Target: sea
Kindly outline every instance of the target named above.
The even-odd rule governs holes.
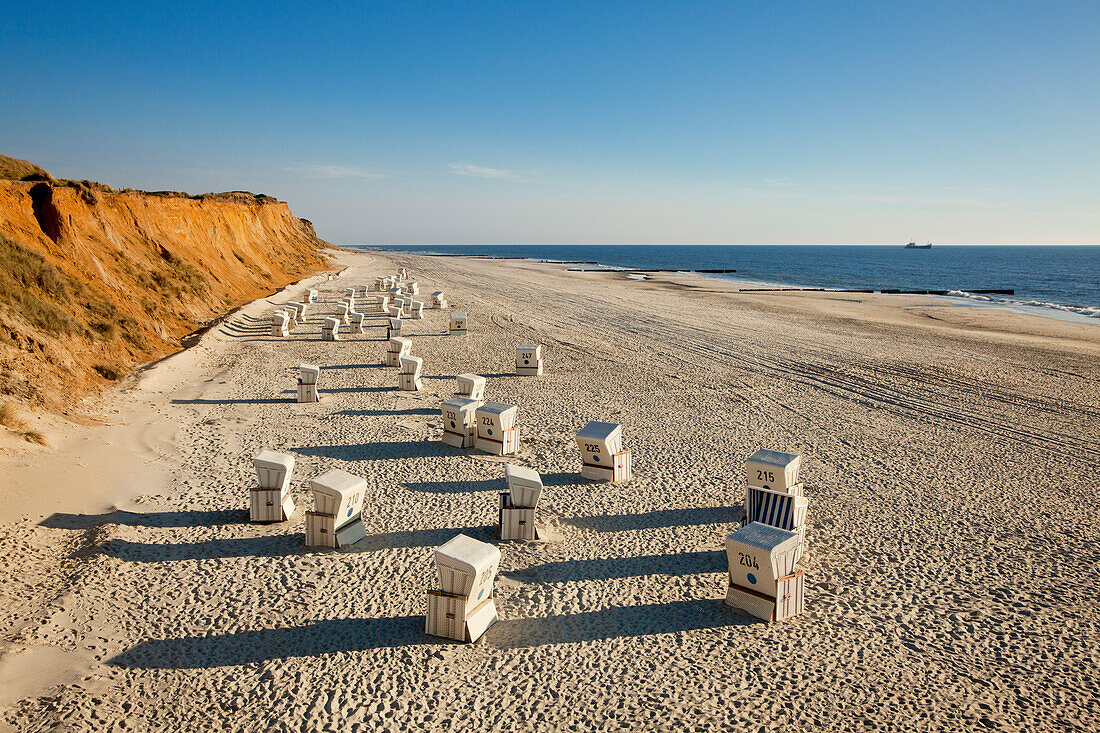
[[[936,245],[929,249],[907,249],[902,246],[779,245],[417,245],[368,246],[373,249],[441,255],[459,255],[574,263],[577,267],[619,269],[708,270],[736,270],[731,273],[705,275],[732,280],[751,288],[771,286],[837,289],[887,289],[949,291],[950,300],[957,305],[1000,308],[1100,325],[1100,246],[990,246]],[[1015,290],[1011,295],[978,294],[975,290]]]

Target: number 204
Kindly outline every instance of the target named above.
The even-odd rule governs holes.
[[[744,553],[739,553],[739,565],[756,570],[759,570],[755,557]]]

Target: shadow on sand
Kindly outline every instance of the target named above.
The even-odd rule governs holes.
[[[440,457],[452,454],[450,447],[440,441],[426,441],[399,441],[381,442],[353,445],[327,445],[290,448],[290,452],[304,455],[345,460],[368,460],[401,459],[429,457]]]
[[[724,550],[704,550],[675,554],[555,561],[534,565],[504,574],[509,577],[524,582],[571,582],[591,580],[603,580],[654,575],[691,575],[705,573],[724,572],[728,569]]]
[[[236,509],[230,510],[147,512],[133,512],[120,510],[99,514],[78,514],[56,513],[39,522],[42,527],[81,530],[108,524],[164,528],[211,526],[248,523],[250,514],[245,510]]]
[[[727,524],[740,521],[745,515],[740,507],[702,507],[695,508],[658,510],[647,513],[563,518],[563,522],[582,529],[588,529],[601,532],[613,532],[694,525],[717,524]]]
[[[249,630],[226,634],[147,640],[112,658],[108,663],[121,667],[149,669],[202,669],[251,664],[270,660],[387,648],[420,646],[448,642],[425,634],[423,615],[371,619],[355,618],[325,620],[301,626]],[[502,620],[488,630],[480,643],[499,649],[512,649],[622,638],[634,638],[683,632],[752,625],[760,622],[726,607],[721,599],[701,599],[637,606],[614,607],[602,610],[565,615]]]

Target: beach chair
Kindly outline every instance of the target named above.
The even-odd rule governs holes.
[[[449,333],[452,335],[461,335],[467,333],[467,317],[465,312],[451,312],[449,322]]]
[[[387,343],[387,350],[385,358],[385,362],[386,366],[395,367],[401,367],[400,361],[401,357],[410,355],[412,343],[410,339],[397,336],[390,338]]]
[[[412,281],[406,284],[406,290],[408,294],[414,296],[419,294],[418,282]]]
[[[307,303],[300,301],[293,301],[287,304],[288,306],[294,308],[296,312],[296,316],[295,319],[298,324],[304,323],[306,319],[307,307]]]
[[[441,408],[444,430],[441,441],[449,445],[461,448],[469,448],[474,446],[476,435],[476,409],[480,406],[481,402],[463,397],[454,397],[442,402]]]
[[[794,532],[799,536],[797,559],[801,557],[805,548],[806,522],[808,498],[750,486],[746,490],[746,497],[744,505],[745,515],[745,523],[757,522]]]
[[[746,464],[747,485],[791,494],[791,488],[798,485],[797,491],[802,491],[798,481],[801,459],[800,455],[765,449],[760,449],[747,459]]]
[[[441,589],[428,591],[425,630],[427,634],[458,641],[473,642],[480,638],[488,628],[498,621],[493,588],[501,557],[499,548],[460,534],[435,550],[434,557]]]
[[[778,621],[801,613],[804,608],[805,577],[803,572],[796,570],[799,541],[797,533],[755,522],[747,525],[727,537],[726,550],[729,567],[726,604],[742,610],[755,617],[768,621]]]
[[[337,318],[345,325],[350,324],[350,315],[354,308],[353,302],[343,298],[338,304],[337,313]]]
[[[424,307],[424,303],[420,301],[412,300],[410,302],[409,310],[410,318],[420,319],[424,319],[423,311]]]
[[[423,361],[421,357],[417,357],[402,355],[399,359],[400,372],[398,376],[398,389],[404,391],[420,391],[423,387],[421,379],[421,373]]]
[[[327,341],[340,341],[339,333],[340,319],[332,317],[327,317],[322,322],[322,340]]]
[[[353,544],[366,536],[361,514],[367,484],[366,480],[339,469],[332,469],[312,479],[311,486],[314,502],[314,510],[306,512],[306,545],[310,547],[327,547],[336,548]]]
[[[314,303],[317,301],[318,293],[317,289],[307,289],[306,294],[308,303]]]
[[[580,473],[582,477],[593,480],[614,482],[631,480],[632,476],[631,454],[629,450],[622,450],[621,426],[614,423],[591,421],[575,436],[580,451],[582,462]]]
[[[437,291],[432,293],[431,300],[431,308],[436,309],[442,309],[447,307],[447,301],[443,291]]]
[[[295,508],[289,489],[295,458],[291,455],[264,449],[256,454],[253,459],[258,478],[258,486],[250,488],[250,521],[260,523],[279,522],[289,520]]]
[[[536,517],[537,506],[543,491],[543,486],[540,475],[533,469],[518,466],[508,463],[505,467],[506,491],[500,494],[499,522],[501,540],[534,540],[539,539]]]
[[[535,345],[533,346],[519,346],[516,350],[516,374],[520,376],[537,376],[542,374],[543,370],[543,363],[541,349],[541,345]]]
[[[277,337],[289,337],[289,329],[290,315],[286,312],[280,310],[273,313],[271,317],[271,335]]]
[[[479,405],[484,403],[484,395],[487,382],[486,378],[472,373],[461,374],[456,377],[457,389],[456,395],[478,401]]]
[[[300,403],[313,402],[318,402],[319,398],[317,386],[320,370],[319,366],[303,363],[299,364],[299,372],[297,392],[297,400]]]
[[[402,320],[398,317],[390,317],[387,321],[387,338],[392,338],[399,337],[402,332]]]
[[[365,322],[366,315],[362,313],[352,311],[351,316],[351,330],[360,334],[365,333],[366,321]]]
[[[385,311],[390,318],[395,318],[400,319],[402,316],[403,308],[398,299],[390,301],[385,310]]]
[[[519,452],[519,430],[516,426],[518,414],[518,407],[500,402],[487,402],[476,409],[475,417],[476,423],[475,449],[495,455],[513,455]]]

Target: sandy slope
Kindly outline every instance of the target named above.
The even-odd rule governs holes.
[[[349,271],[326,286],[312,322],[284,341],[266,335],[267,303],[252,304],[188,352],[153,369],[116,399],[154,425],[146,462],[97,467],[102,484],[124,479],[149,488],[116,512],[13,517],[0,528],[4,573],[0,686],[5,723],[13,728],[182,729],[698,729],[1094,729],[1099,726],[1096,501],[1100,463],[1100,328],[886,296],[731,294],[725,284],[673,275],[646,284],[527,263],[348,254]],[[432,581],[431,549],[460,531],[491,541],[502,461],[442,446],[437,408],[463,370],[491,376],[488,397],[520,405],[524,463],[543,472],[548,543],[504,543],[498,602],[504,620],[475,645],[444,644],[422,634],[423,593]],[[803,453],[812,522],[807,614],[775,626],[755,622],[723,606],[724,538],[740,517],[742,459],[760,445]],[[382,367],[381,319],[365,334],[336,344],[318,341],[318,314],[333,307],[339,290],[401,265],[413,268],[425,290],[443,289],[472,318],[469,337],[444,336],[446,314],[435,310],[411,326],[415,354],[425,357],[426,391],[413,397],[394,393],[395,370]],[[368,478],[367,540],[340,552],[306,552],[301,543],[308,477],[339,466]],[[253,453],[262,446],[295,453],[297,513],[287,525],[249,526],[244,510]],[[581,482],[572,434],[590,418],[620,421],[635,462],[636,480],[615,486]],[[295,366],[303,359],[324,365],[321,404],[291,403]],[[543,343],[548,367],[542,378],[510,377],[516,344]]]

